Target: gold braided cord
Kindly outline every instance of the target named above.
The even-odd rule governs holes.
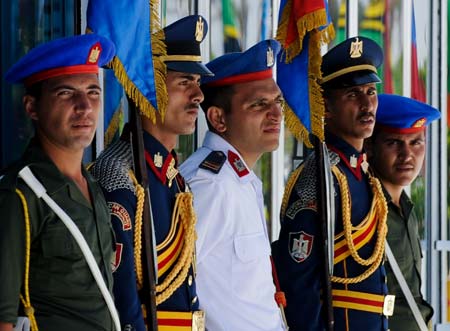
[[[156,290],[157,294],[156,299],[156,304],[158,305],[165,301],[179,288],[186,278],[193,260],[196,237],[195,226],[196,218],[193,206],[193,195],[189,192],[184,192],[176,194],[176,199],[174,209],[172,216],[172,223],[180,221],[185,233],[182,249],[182,252],[177,262],[162,284],[156,286]]]
[[[285,191],[283,197],[281,208],[281,215],[284,216],[286,211],[286,210],[292,190],[296,183],[300,174],[303,169],[304,165],[303,164],[300,166],[291,173],[285,186]]]
[[[29,292],[29,270],[30,258],[31,236],[31,228],[29,216],[28,207],[26,199],[24,195],[17,187],[15,191],[20,199],[22,203],[24,215],[25,225],[25,259],[24,282],[24,289],[25,295],[20,294],[20,299],[24,307],[25,314],[26,314],[30,321],[31,331],[38,331],[38,326],[34,314],[34,310],[31,304]]]
[[[136,192],[137,202],[135,214],[134,231],[134,245],[133,249],[134,253],[135,268],[137,280],[137,285],[138,289],[142,289],[143,285],[143,269],[141,256],[142,250],[142,220],[144,203],[145,193],[143,188],[138,182],[132,170],[129,170],[129,175],[135,187]]]
[[[349,188],[347,180],[344,174],[335,166],[331,168],[338,181],[341,192],[341,202],[343,225],[346,242],[352,257],[359,264],[365,266],[371,266],[359,276],[349,278],[332,276],[330,281],[345,284],[358,283],[366,279],[375,272],[383,260],[384,254],[384,245],[387,233],[387,206],[380,183],[375,177],[371,176],[369,179],[373,194],[372,208],[376,208],[377,226],[377,239],[373,254],[367,259],[362,259],[359,255],[355,247],[352,235],[352,231],[355,229],[352,225],[351,220],[351,208]]]

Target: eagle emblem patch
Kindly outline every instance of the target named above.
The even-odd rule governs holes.
[[[298,232],[289,232],[289,252],[291,257],[295,262],[300,263],[306,260],[309,256],[311,252],[313,244],[314,236],[310,235],[303,231]]]

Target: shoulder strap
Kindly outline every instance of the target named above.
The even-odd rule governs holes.
[[[121,327],[117,311],[114,302],[101,273],[94,257],[85,239],[73,221],[61,207],[55,203],[55,202],[51,197],[47,195],[45,187],[37,180],[30,168],[26,165],[19,173],[19,175],[38,197],[43,199],[47,204],[56,214],[66,226],[79,246],[84,256],[92,274],[105,300],[115,325],[116,331],[121,331]]]
[[[400,286],[410,307],[416,321],[421,331],[429,331],[423,318],[411,292],[402,273],[389,245],[386,239],[385,245],[385,249],[389,263]]]

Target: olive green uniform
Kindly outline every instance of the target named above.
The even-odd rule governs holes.
[[[400,200],[401,209],[393,203],[389,195],[385,190],[385,196],[388,203],[388,230],[387,239],[396,260],[421,312],[426,324],[430,320],[433,314],[433,310],[429,304],[424,300],[420,291],[421,283],[421,263],[422,255],[418,228],[419,224],[418,219],[413,209],[414,205],[405,192],[403,190]],[[391,331],[415,331],[419,329],[414,317],[389,263],[386,263],[387,278],[389,293],[396,296],[395,302],[394,315],[389,318],[389,327]]]
[[[70,216],[85,238],[97,262],[106,283],[111,291],[112,285],[111,263],[113,252],[113,236],[108,208],[101,191],[91,176],[83,168],[83,174],[87,181],[93,205],[91,206],[73,181],[64,176],[36,143],[32,142],[21,160],[6,171],[0,182],[0,322],[15,323],[17,319],[19,306],[19,293],[23,293],[25,262],[25,224],[23,206],[15,191],[17,187],[26,197],[31,227],[31,240],[29,278],[29,289],[30,297],[39,329],[45,331],[62,330],[67,331],[114,330],[113,323],[105,302],[80,249],[68,229],[44,201],[36,196],[17,174],[25,165],[29,165],[34,174],[47,190],[47,194]]]

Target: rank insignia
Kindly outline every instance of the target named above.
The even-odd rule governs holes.
[[[231,151],[228,151],[228,159],[232,167],[238,175],[240,177],[242,177],[250,173],[249,172],[249,171],[242,160],[240,158],[238,155]]]
[[[200,163],[199,167],[203,169],[208,170],[216,174],[220,172],[221,169],[226,160],[226,156],[225,155],[222,151],[213,151]]]
[[[289,252],[291,257],[295,262],[300,263],[305,261],[309,256],[311,252],[313,245],[314,236],[310,235],[303,231],[298,232],[289,232]]]

